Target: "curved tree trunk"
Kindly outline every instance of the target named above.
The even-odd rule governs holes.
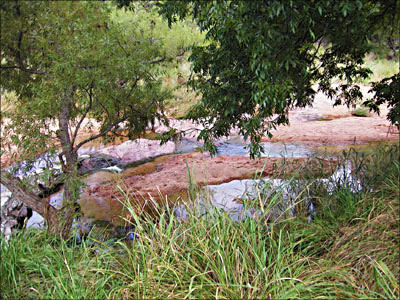
[[[44,217],[48,224],[48,229],[50,232],[58,234],[61,230],[59,220],[58,212],[56,208],[49,204],[47,198],[41,198],[34,194],[30,189],[26,187],[20,179],[3,170],[1,170],[0,182],[8,188],[12,192],[14,197],[22,202],[27,206],[31,208],[38,213]]]

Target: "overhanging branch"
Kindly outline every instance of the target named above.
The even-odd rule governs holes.
[[[116,126],[121,123],[127,120],[127,118],[128,117],[124,116],[108,126],[108,127],[98,134],[91,137],[81,142],[75,147],[76,151],[83,145],[89,142],[105,135],[110,131]]]
[[[2,168],[0,176],[0,182],[10,190],[13,194],[15,198],[23,202],[27,206],[31,208],[38,213],[47,219],[47,215],[51,217],[56,215],[57,210],[51,205],[48,202],[45,198],[41,198],[36,195],[27,187],[23,183],[19,178],[13,176],[8,172],[3,169]]]
[[[32,74],[47,75],[49,74],[46,72],[32,69],[28,69],[23,66],[17,65],[1,65],[0,68],[3,69],[18,69],[24,72]]]

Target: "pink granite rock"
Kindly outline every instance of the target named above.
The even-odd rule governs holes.
[[[88,177],[89,186],[81,196],[80,204],[84,213],[97,219],[104,219],[107,215],[107,220],[118,221],[122,208],[121,202],[128,198],[136,210],[140,212],[153,206],[152,201],[160,202],[165,201],[165,195],[171,202],[178,197],[185,197],[191,178],[193,183],[199,186],[221,184],[237,179],[253,178],[257,174],[261,177],[278,175],[281,171],[283,162],[286,174],[292,174],[301,167],[307,159],[303,158],[267,158],[259,160],[252,160],[248,157],[223,155],[212,158],[206,153],[186,153],[159,157],[153,161],[133,168],[129,168],[120,174],[104,174],[104,179],[98,178],[100,174],[94,174]],[[322,161],[323,166],[329,167],[329,162]],[[315,166],[319,168],[322,163],[315,161]],[[91,176],[98,176],[92,181]],[[103,184],[93,184],[99,181]],[[191,175],[187,174],[189,168]],[[308,166],[313,165],[308,161]]]
[[[120,159],[122,164],[125,164],[160,155],[174,152],[175,148],[175,143],[171,142],[168,142],[160,146],[160,140],[136,139],[137,140],[130,140],[126,141],[119,145],[110,146],[102,149],[97,152],[100,153],[112,156]]]

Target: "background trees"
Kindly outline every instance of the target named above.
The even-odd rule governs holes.
[[[378,33],[379,41],[386,41],[398,60],[399,48],[398,23],[400,14],[399,1],[347,1],[290,1],[205,1],[195,0],[193,1],[165,1],[160,6],[160,13],[166,17],[170,23],[192,16],[202,31],[206,32],[207,45],[194,47],[190,60],[193,64],[193,75],[188,85],[202,95],[202,101],[192,109],[189,117],[202,122],[206,127],[200,135],[208,149],[214,151],[212,140],[228,134],[231,128],[238,127],[242,135],[251,141],[250,149],[252,155],[258,154],[261,149],[258,144],[262,135],[280,124],[288,124],[288,112],[290,108],[311,105],[316,93],[322,91],[334,100],[336,104],[344,102],[348,104],[363,99],[359,87],[353,84],[359,80],[367,78],[370,71],[362,66],[365,55],[372,49],[371,38]],[[399,126],[399,99],[398,95],[399,73],[374,85],[377,97],[367,103],[377,111],[377,105],[385,102],[392,107],[389,117],[393,124]],[[332,82],[341,82],[336,88],[332,86]]]
[[[158,25],[148,18],[135,18],[132,14],[118,17],[114,8],[103,2],[89,1],[45,2],[7,1],[1,3],[1,91],[15,91],[16,95],[11,104],[14,109],[2,115],[2,151],[11,151],[6,146],[13,145],[17,147],[14,153],[18,159],[35,159],[38,154],[48,151],[57,152],[62,166],[62,180],[64,184],[64,207],[57,211],[44,200],[37,197],[19,179],[2,169],[1,182],[29,206],[45,217],[49,223],[50,230],[68,236],[80,187],[77,172],[78,149],[89,141],[116,131],[122,123],[131,135],[140,132],[156,119],[166,122],[163,110],[164,100],[172,96],[169,90],[162,89],[161,75],[173,58],[184,53],[186,39],[182,38],[181,42],[166,48],[162,40],[155,35],[154,28]],[[87,118],[101,123],[100,129],[85,140],[77,142],[78,133],[83,129],[91,131],[91,125]],[[142,16],[147,14],[141,9]]]

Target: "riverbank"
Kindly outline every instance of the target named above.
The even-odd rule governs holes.
[[[126,138],[120,138],[104,144],[99,140],[88,143],[79,152],[85,172],[99,172],[84,179],[90,186],[83,191],[80,202],[83,214],[97,220],[120,220],[121,204],[116,200],[120,197],[118,185],[126,192],[125,186],[129,186],[129,192],[137,195],[137,206],[143,209],[143,203],[148,201],[150,197],[164,201],[166,196],[172,204],[177,200],[185,200],[189,183],[188,171],[192,171],[194,181],[200,186],[221,184],[236,180],[251,179],[259,171],[264,168],[263,176],[270,177],[279,173],[269,169],[271,165],[279,165],[286,161],[286,167],[298,166],[306,157],[318,155],[334,150],[343,150],[358,147],[369,147],[371,142],[391,141],[396,144],[400,134],[386,121],[387,108],[381,107],[382,115],[371,114],[367,117],[352,117],[352,110],[345,106],[332,107],[332,102],[323,95],[318,93],[314,106],[295,110],[289,112],[290,125],[277,128],[272,139],[265,139],[263,143],[266,150],[264,156],[274,158],[269,160],[270,164],[266,170],[265,159],[260,161],[249,161],[245,141],[233,130],[230,137],[216,142],[221,155],[211,159],[207,153],[197,153],[179,154],[179,153],[196,151],[202,145],[196,140],[201,127],[188,120],[170,119],[170,126],[187,133],[182,141],[170,141],[163,145],[159,145],[158,136],[170,128],[156,123],[153,130],[146,132],[144,136],[133,141]],[[77,140],[86,138],[97,132],[96,125],[87,119],[83,125],[92,124],[91,131],[85,129]],[[102,155],[108,159],[100,159],[101,169],[90,165]],[[2,189],[2,204],[9,195]],[[142,165],[124,170],[127,164]],[[123,174],[111,174],[111,170],[124,171]],[[41,223],[41,218],[35,218],[31,223]],[[2,157],[2,165],[11,163]],[[61,199],[62,195],[53,195],[53,199]],[[335,172],[331,162],[330,171]],[[297,158],[291,163],[291,158]],[[153,160],[146,163],[146,159]]]
[[[123,299],[140,298],[256,298],[271,299],[292,298],[374,298],[399,299],[399,265],[400,221],[398,201],[400,173],[399,148],[395,146],[371,152],[368,161],[354,152],[352,156],[367,188],[355,194],[345,187],[337,189],[331,194],[313,185],[306,185],[296,201],[303,204],[309,191],[313,193],[317,213],[313,217],[313,222],[308,222],[306,207],[299,205],[296,216],[273,223],[266,222],[267,210],[260,216],[236,222],[221,210],[215,209],[210,214],[202,215],[189,211],[184,222],[179,222],[170,209],[163,209],[156,220],[149,216],[138,217],[129,205],[125,208],[133,215],[132,223],[133,239],[129,241],[115,240],[101,242],[95,230],[80,244],[74,239],[64,241],[33,229],[21,231],[7,245],[1,240],[2,263],[0,267],[0,287],[3,298],[51,298],[55,299],[74,298],[119,298]]]

